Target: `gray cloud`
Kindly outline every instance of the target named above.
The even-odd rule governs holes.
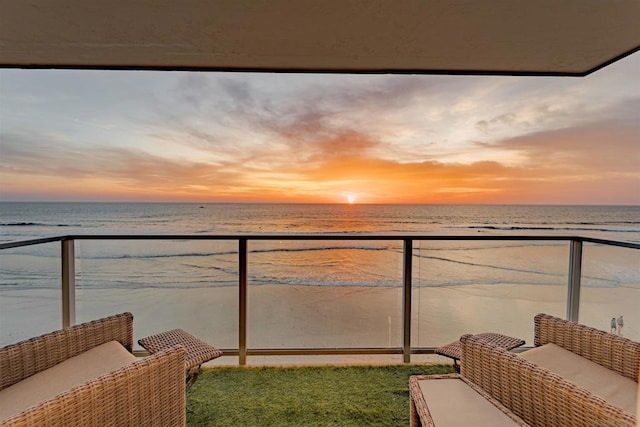
[[[604,172],[619,173],[640,173],[640,98],[633,100],[626,100],[603,113],[603,119],[596,121],[588,121],[577,126],[527,134],[486,145],[492,148],[519,152],[527,160],[527,164],[541,168],[550,167],[560,167],[570,170],[581,170],[585,173],[599,174]]]

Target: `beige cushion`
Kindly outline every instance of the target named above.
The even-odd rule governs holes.
[[[0,391],[0,420],[19,413],[32,406],[45,401],[63,392],[97,378],[102,375],[118,369],[135,361],[136,357],[131,354],[118,341],[112,341],[101,345],[50,368],[25,379],[20,382]]]
[[[511,426],[518,426],[515,422],[495,406],[484,398],[460,379],[432,379],[417,381],[420,387],[435,425],[451,427],[464,426],[490,426],[494,427]]]
[[[636,414],[637,383],[630,379],[554,344],[550,343],[521,353],[520,356],[559,375],[565,379],[603,398],[614,406],[618,407],[631,414]]]

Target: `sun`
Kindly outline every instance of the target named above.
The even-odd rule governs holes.
[[[357,198],[355,194],[350,192],[345,192],[344,194],[347,200],[348,204],[353,204],[356,202]]]

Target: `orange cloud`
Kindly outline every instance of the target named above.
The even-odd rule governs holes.
[[[76,92],[78,77],[66,79],[65,90],[81,101],[70,106],[46,91],[57,86],[43,83],[41,98],[47,109],[31,111],[31,122],[14,112],[29,111],[24,101],[4,109],[0,163],[0,199],[268,202],[345,202],[345,193],[353,193],[360,203],[576,203],[640,204],[640,153],[638,146],[640,100],[631,89],[602,103],[594,102],[602,92],[609,96],[611,83],[601,82],[608,89],[583,98],[579,96],[595,78],[573,86],[560,79],[546,89],[539,79],[460,78],[453,76],[435,78],[404,76],[340,76],[327,83],[316,76],[288,76],[289,81],[270,74],[254,81],[245,76],[189,74],[172,81],[173,73],[164,74],[177,86],[159,85],[152,97],[131,97],[129,92],[145,85],[127,86],[126,100],[141,104],[123,114],[122,95],[112,96],[112,88],[86,83],[94,92]],[[113,126],[95,131],[95,116],[113,114]],[[27,92],[32,79],[25,78],[20,89]],[[289,83],[306,81],[290,91]],[[7,84],[5,91],[11,92],[18,85]],[[57,115],[56,101],[65,115]]]
[[[589,203],[592,199],[605,203],[637,203],[640,177],[631,154],[627,167],[607,167],[608,158],[622,155],[634,145],[623,143],[605,146],[592,142],[581,146],[577,141],[590,141],[578,132],[564,131],[518,138],[497,144],[498,148],[524,151],[526,160],[521,166],[506,166],[494,161],[450,164],[431,160],[416,159],[413,163],[375,157],[373,152],[383,144],[366,135],[350,131],[302,144],[294,140],[282,145],[280,150],[261,147],[235,160],[217,164],[159,157],[138,150],[104,149],[80,156],[60,143],[57,148],[33,152],[27,157],[18,148],[5,152],[16,160],[3,163],[3,195],[30,194],[68,200],[96,200],[268,202],[345,202],[344,192],[356,193],[359,203]],[[608,156],[597,155],[608,150]],[[587,150],[588,154],[575,148]]]

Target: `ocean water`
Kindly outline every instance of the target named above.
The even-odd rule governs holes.
[[[262,235],[332,235],[329,240],[250,239],[248,243],[249,347],[260,348],[384,347],[401,345],[403,266],[403,241],[399,239],[345,240],[341,236],[558,236],[557,240],[442,241],[416,239],[413,244],[413,346],[439,345],[472,331],[501,331],[530,340],[532,316],[539,312],[565,316],[570,246],[568,235],[640,243],[640,206],[319,205],[269,204],[48,203],[0,203],[0,243],[63,235]],[[106,240],[75,240],[76,298],[77,320],[82,321],[123,311],[135,312],[138,338],[163,329],[181,327],[223,348],[238,348],[238,243],[234,240]],[[60,327],[60,242],[0,250],[0,346]],[[586,243],[583,248],[581,321],[606,330],[612,316],[625,315],[628,336],[640,338],[640,250]]]
[[[549,206],[507,205],[399,205],[329,204],[210,204],[150,203],[36,203],[0,202],[0,242],[64,234],[186,234],[287,233],[464,234],[508,232],[507,233],[577,235],[635,242],[640,242],[640,206]]]
[[[234,235],[238,234],[385,235],[472,235],[524,235],[583,236],[638,243],[640,239],[640,206],[549,206],[399,205],[219,204],[74,203],[0,203],[0,243],[61,235],[150,234]],[[76,242],[77,269],[79,286],[112,288],[237,286],[237,242],[218,240],[143,241],[82,240]],[[250,284],[283,284],[363,286],[398,286],[402,276],[402,242],[398,240],[343,241],[338,238],[325,241],[256,240],[248,242]],[[429,287],[472,283],[508,283],[551,284],[565,281],[568,267],[568,242],[559,240],[547,242],[521,241],[418,241],[414,242],[414,281]],[[0,287],[58,287],[58,281],[51,271],[59,260],[59,243],[5,250],[0,253]],[[640,281],[640,274],[634,266],[638,251],[615,248],[602,249],[595,245],[589,260],[595,269],[586,279],[586,285],[605,286]],[[626,254],[615,263],[603,253]]]

